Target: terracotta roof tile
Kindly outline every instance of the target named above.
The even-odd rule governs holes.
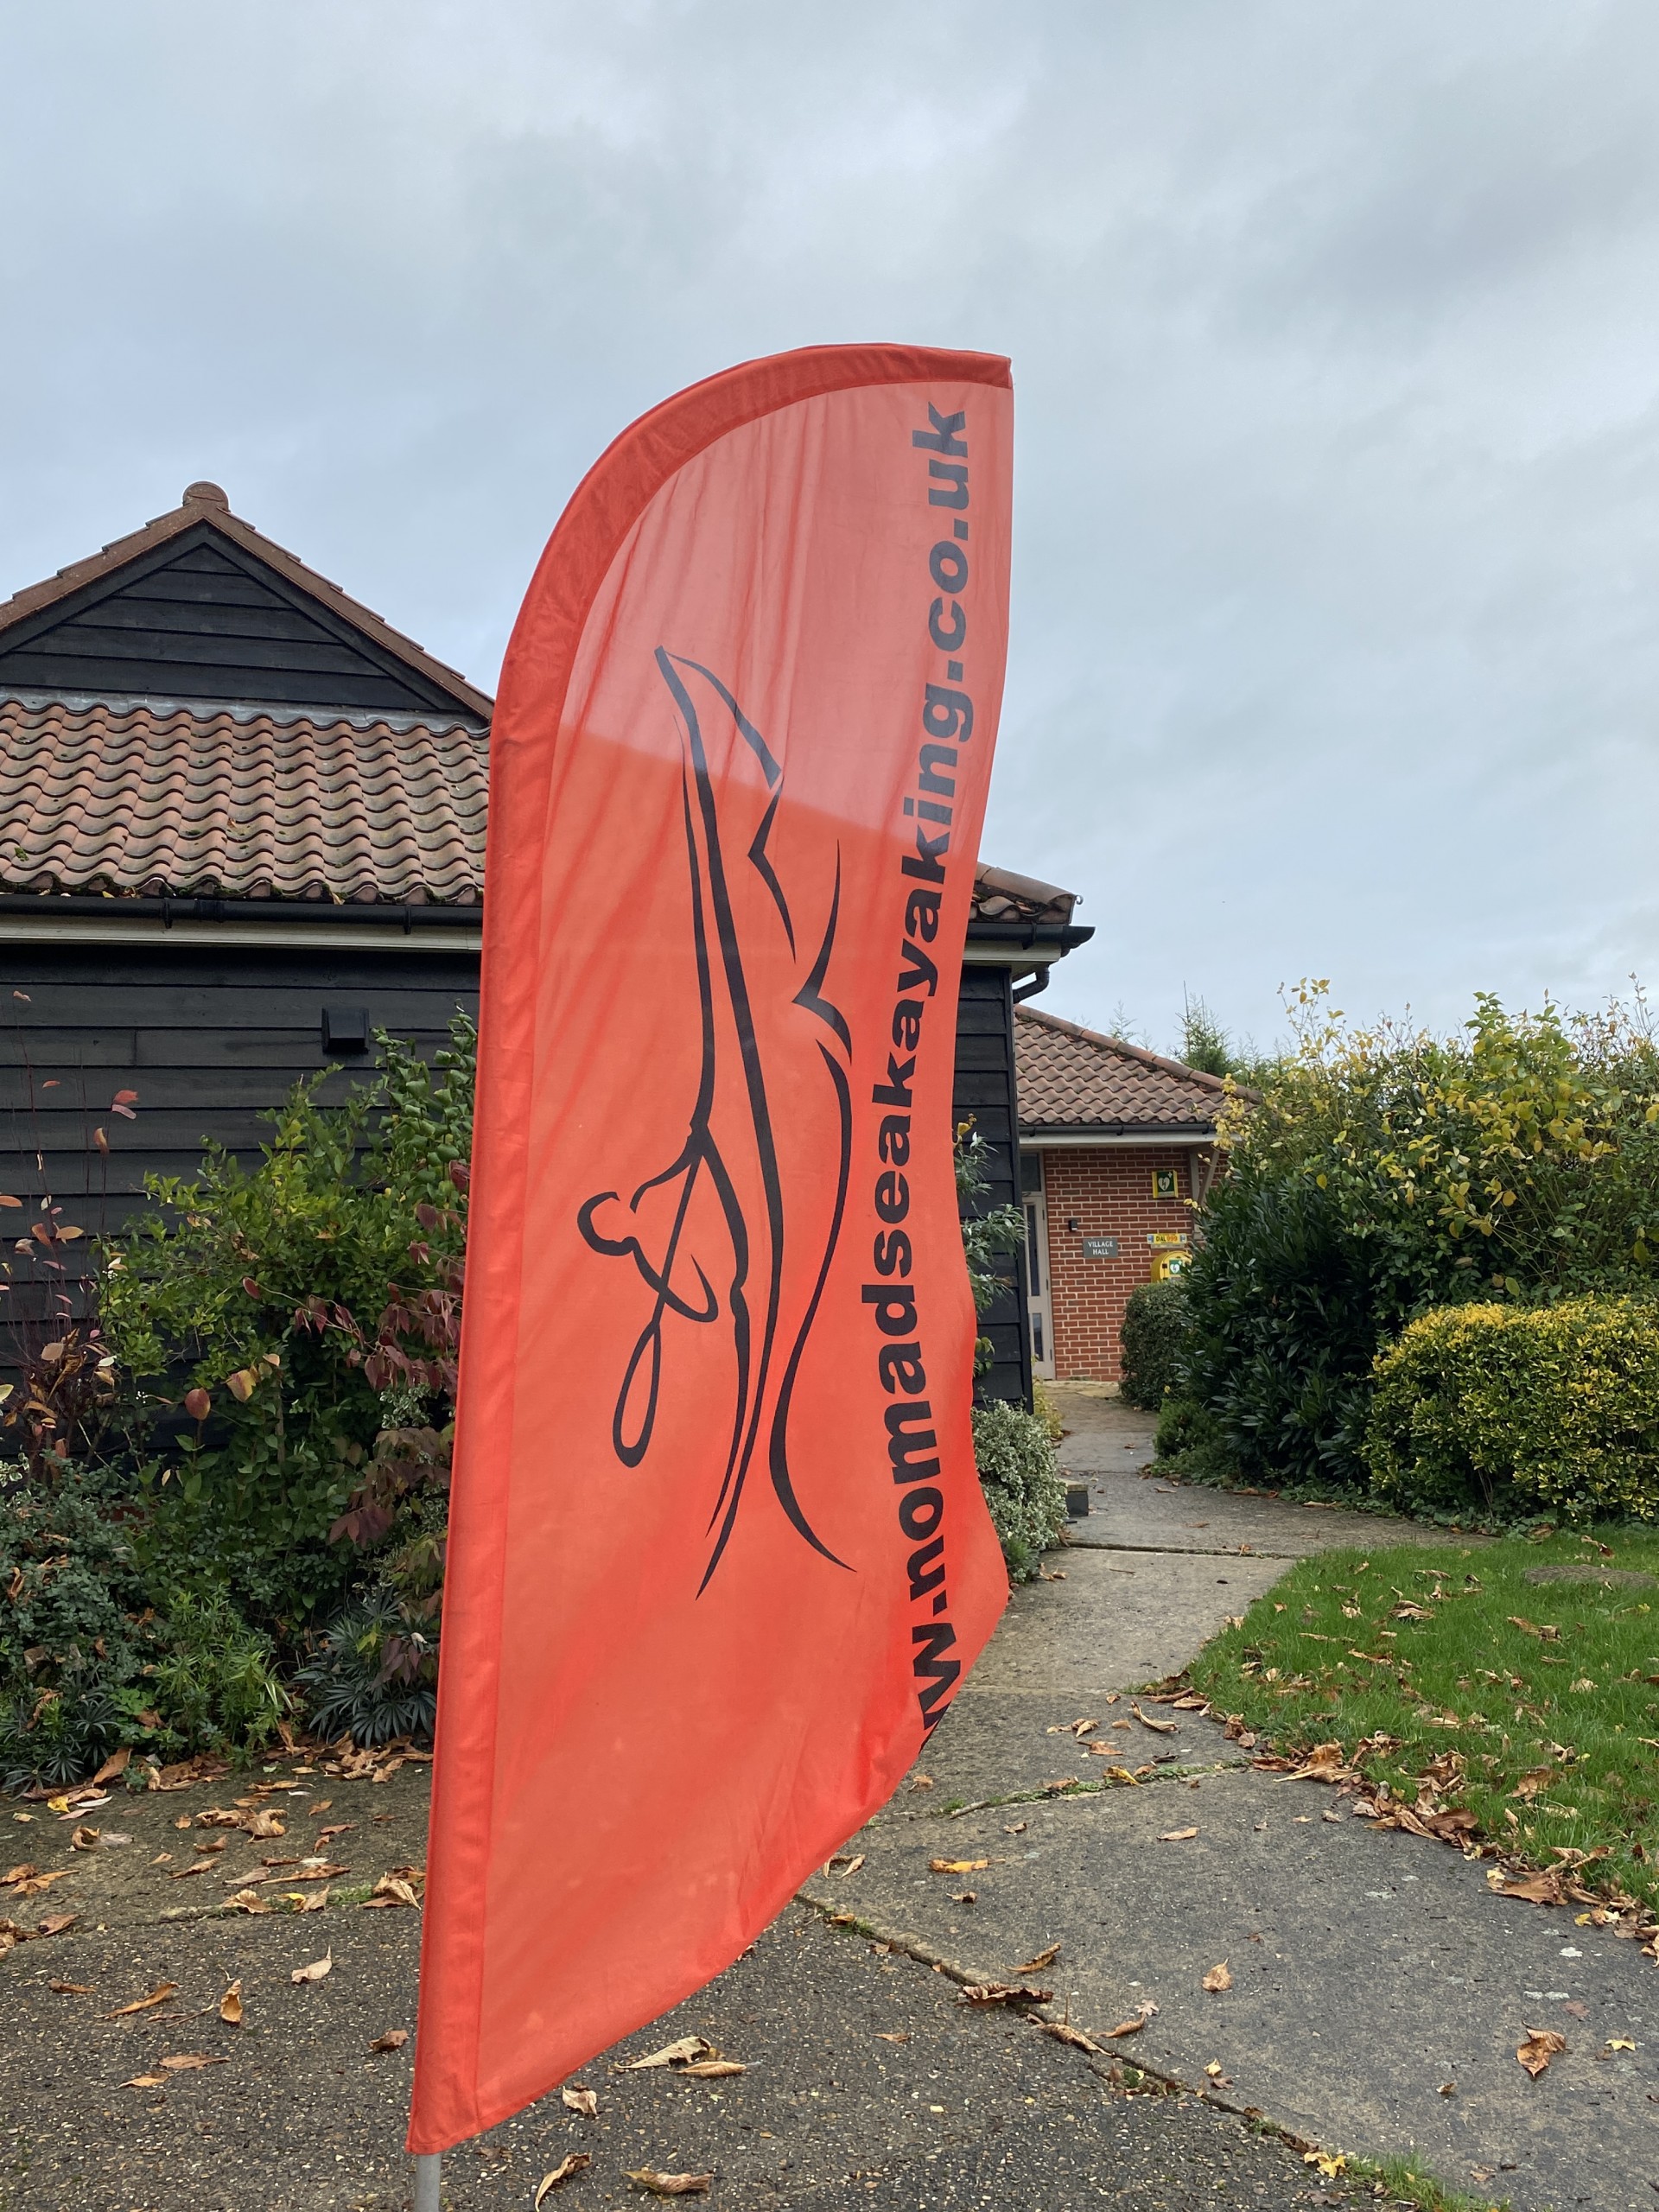
[[[976,872],[972,912],[975,919],[1004,923],[1070,924],[1077,900],[1076,894],[1047,883],[980,862]]]
[[[1046,1129],[1078,1134],[1097,1128],[1102,1135],[1164,1128],[1190,1133],[1211,1128],[1226,1091],[1222,1079],[1035,1009],[1020,1006],[1015,1012],[1016,1080],[1021,1133],[1035,1136]]]
[[[0,890],[474,905],[481,898],[486,788],[486,739],[476,730],[367,721],[193,712],[188,709],[0,699]]]

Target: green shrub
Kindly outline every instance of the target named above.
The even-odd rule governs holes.
[[[138,1682],[145,1657],[138,1620],[144,1609],[144,1593],[130,1534],[79,1471],[72,1470],[51,1488],[21,1484],[0,1509],[0,1784],[13,1786],[35,1779],[57,1786],[80,1779],[122,1740],[122,1713],[116,1699]]]
[[[1180,1357],[1187,1328],[1187,1302],[1185,1284],[1180,1279],[1137,1285],[1128,1295],[1119,1335],[1122,1351],[1120,1392],[1127,1404],[1154,1412],[1179,1385]]]
[[[1055,1453],[1040,1419],[1016,1406],[1000,1401],[975,1408],[972,1417],[975,1452],[980,1478],[1012,1581],[1026,1581],[1035,1576],[1042,1552],[1055,1544],[1065,1522],[1065,1491]]]
[[[195,1179],[151,1179],[156,1208],[110,1256],[99,1289],[104,1332],[118,1362],[123,1395],[115,1418],[146,1499],[137,1541],[150,1579],[209,1598],[217,1590],[285,1637],[339,1609],[358,1573],[353,1546],[395,1539],[397,1488],[365,1514],[351,1514],[386,1428],[446,1424],[452,1385],[474,1084],[474,1031],[461,1014],[434,1071],[407,1044],[381,1035],[377,1079],[331,1109],[318,1101],[319,1076],[300,1082],[276,1117],[276,1135],[253,1169],[211,1147]]]
[[[1158,1459],[1174,1460],[1192,1446],[1205,1424],[1205,1417],[1190,1400],[1176,1395],[1165,1397],[1160,1408],[1154,1440],[1154,1454]]]
[[[1659,1518],[1659,1309],[1643,1298],[1586,1296],[1532,1310],[1486,1303],[1437,1310],[1418,1318],[1378,1359],[1365,1449],[1379,1493],[1418,1510],[1546,1510],[1567,1519],[1608,1514],[1644,1520]]]
[[[1185,1354],[1187,1393],[1217,1418],[1226,1446],[1251,1480],[1357,1484],[1367,1479],[1364,1439],[1376,1354],[1414,1318],[1435,1307],[1491,1300],[1523,1308],[1596,1292],[1638,1292],[1649,1285],[1659,1243],[1659,1052],[1643,1004],[1594,1016],[1511,1015],[1485,994],[1460,1035],[1445,1039],[1395,1024],[1359,1031],[1324,1013],[1319,984],[1297,993],[1295,1048],[1263,1071],[1261,1098],[1224,1112],[1228,1166],[1205,1212],[1203,1244],[1186,1278],[1192,1327]]]
[[[1211,1419],[1218,1440],[1247,1480],[1364,1485],[1368,1478],[1360,1449],[1380,1325],[1380,1300],[1367,1246],[1346,1232],[1331,1198],[1312,1183],[1289,1178],[1258,1181],[1242,1174],[1216,1192],[1205,1213],[1204,1240],[1185,1278],[1188,1332],[1184,1348],[1187,1394]]]
[[[358,1745],[374,1746],[401,1736],[431,1737],[436,1710],[437,1638],[435,1621],[388,1588],[374,1590],[334,1620],[314,1657],[300,1670],[297,1679],[314,1731],[324,1738],[348,1733]]]
[[[0,1510],[0,1786],[39,1781],[59,1786],[79,1781],[122,1744],[164,1753],[256,1745],[267,1738],[289,1707],[276,1681],[270,1642],[251,1629],[223,1596],[167,1598],[145,1581],[137,1536],[143,1516],[102,1479],[72,1467],[52,1483],[21,1485]]]

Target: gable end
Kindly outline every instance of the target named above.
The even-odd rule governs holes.
[[[153,698],[393,712],[475,721],[476,712],[203,518],[0,630],[0,690],[118,699]]]

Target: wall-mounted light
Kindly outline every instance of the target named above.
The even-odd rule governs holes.
[[[1081,1229],[1080,1218],[1076,1217],[1069,1217],[1066,1220],[1065,1226],[1068,1232],[1073,1234],[1079,1233]]]

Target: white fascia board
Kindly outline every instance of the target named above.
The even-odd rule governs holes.
[[[1028,947],[975,942],[970,936],[966,944],[963,955],[963,965],[997,965],[1028,971],[1053,964],[1066,955],[1064,948],[1041,944]]]
[[[1022,1152],[1057,1149],[1117,1147],[1141,1148],[1191,1147],[1202,1149],[1214,1146],[1217,1141],[1214,1130],[1207,1134],[1159,1132],[1091,1135],[1020,1135],[1019,1147]]]

